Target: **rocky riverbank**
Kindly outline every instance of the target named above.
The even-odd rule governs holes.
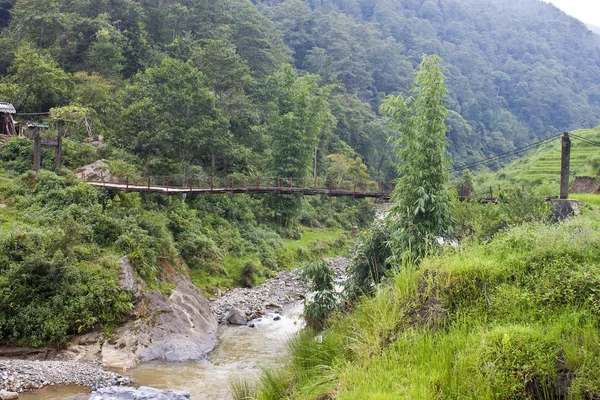
[[[131,385],[131,379],[105,370],[95,363],[64,361],[36,361],[14,360],[0,360],[0,390],[19,393],[38,389],[51,385],[74,385],[88,387],[93,390],[104,387]]]
[[[261,285],[251,288],[236,288],[228,291],[220,298],[211,300],[211,307],[219,322],[226,322],[229,312],[234,309],[241,310],[248,320],[262,317],[269,311],[276,311],[283,306],[304,298],[310,289],[309,285],[302,280],[302,272],[299,268],[293,271],[279,273],[276,277],[269,279]],[[346,257],[324,259],[335,272],[337,279],[342,279],[351,260]]]

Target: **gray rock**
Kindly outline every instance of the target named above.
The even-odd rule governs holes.
[[[105,343],[102,348],[102,360],[105,367],[125,370],[133,368],[140,362],[159,360],[171,362],[202,360],[216,346],[218,328],[216,319],[211,310],[209,302],[187,277],[174,272],[170,277],[175,286],[169,297],[156,290],[148,290],[141,295],[138,308],[143,310],[146,317],[130,322],[119,328],[113,333],[111,343]]]
[[[134,301],[139,300],[140,294],[140,288],[137,282],[137,277],[129,259],[127,256],[125,256],[119,260],[120,269],[119,274],[119,282],[118,284],[121,289],[131,295]]]
[[[189,392],[181,391],[161,390],[148,387],[141,387],[138,389],[127,387],[106,387],[98,390],[92,393],[90,400],[186,400],[190,398]]]
[[[561,221],[567,218],[581,214],[578,200],[570,200],[552,199],[551,203],[554,209],[553,218],[558,221]]]
[[[4,390],[0,390],[0,400],[13,400],[18,399],[19,395],[17,392],[11,392]]]
[[[227,321],[229,324],[238,325],[245,325],[248,321],[248,319],[243,311],[238,308],[232,308],[229,312],[227,317]]]
[[[103,179],[105,183],[120,183],[119,178],[111,175],[108,167],[108,160],[98,160],[91,164],[79,168],[75,171],[78,178],[84,177],[88,181],[94,181],[99,182]]]

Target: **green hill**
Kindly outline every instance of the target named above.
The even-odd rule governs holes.
[[[499,184],[501,188],[520,187],[524,184],[527,189],[543,195],[556,195],[559,189],[561,162],[561,140],[558,139],[540,146],[520,159],[494,173],[481,174],[476,179],[475,185],[476,192],[488,192],[490,186],[495,190]],[[594,176],[598,174],[598,164],[600,160],[600,147],[591,144],[572,137],[571,162],[570,170],[571,182],[577,176]],[[573,134],[595,142],[600,142],[600,126],[592,129],[574,131]]]

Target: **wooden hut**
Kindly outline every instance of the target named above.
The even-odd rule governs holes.
[[[13,105],[7,102],[0,102],[0,123],[1,129],[0,134],[6,136],[16,136],[15,122],[13,119],[12,115],[16,113],[16,111]]]

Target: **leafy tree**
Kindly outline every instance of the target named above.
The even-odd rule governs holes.
[[[447,140],[445,135],[448,129],[445,122],[448,115],[444,98],[447,92],[441,65],[441,59],[437,56],[424,56],[415,83],[416,98],[404,99],[401,95],[388,97],[381,107],[381,111],[390,118],[390,124],[401,133],[395,143],[395,152],[401,161],[398,167],[399,178],[392,195],[394,205],[388,218],[391,229],[390,243],[394,260],[398,262],[410,261],[417,262],[437,246],[439,238],[445,239],[450,238],[453,232],[449,195],[446,187],[449,177],[445,169],[449,162],[445,157]]]
[[[271,112],[267,129],[269,134],[271,155],[268,165],[268,169],[274,176],[302,178],[309,176],[313,162],[313,158],[319,135],[322,131],[331,128],[332,117],[330,113],[327,100],[332,87],[318,87],[320,77],[315,75],[298,76],[295,70],[290,66],[286,66],[272,77],[270,83]],[[289,196],[285,198],[272,198],[276,219],[288,226],[295,217],[301,205],[301,197]]]
[[[224,119],[215,105],[215,96],[208,90],[205,76],[190,64],[166,57],[157,67],[147,69],[136,76],[134,82],[127,90],[125,111],[123,121],[124,130],[119,140],[130,148],[148,163],[152,157],[166,157],[179,162],[184,168],[199,157],[219,151],[226,144],[230,137]]]
[[[123,52],[124,38],[116,31],[111,29],[103,28],[98,31],[94,42],[90,47],[87,59],[88,69],[107,77],[119,77],[124,68],[125,59]]]
[[[20,47],[15,56],[14,62],[8,70],[9,74],[0,80],[0,91],[5,99],[13,103],[19,111],[47,111],[55,105],[67,102],[70,94],[71,84],[71,77],[60,68],[51,56],[38,51],[26,43]]]

